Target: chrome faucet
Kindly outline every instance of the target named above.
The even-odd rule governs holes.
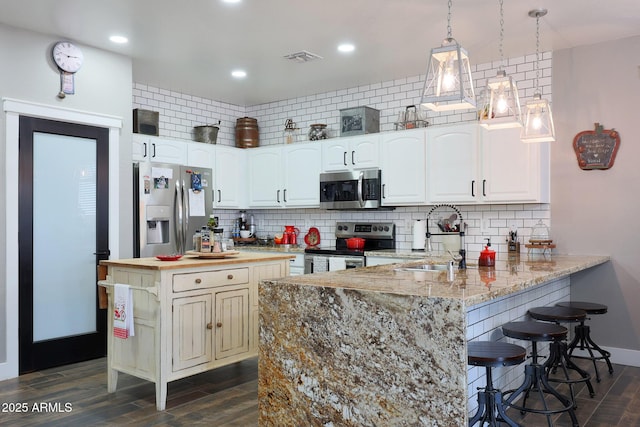
[[[460,237],[460,248],[457,255],[454,255],[450,250],[449,253],[454,261],[458,263],[458,269],[467,269],[466,260],[465,238],[466,226],[460,211],[455,205],[447,204],[440,204],[434,206],[427,215],[426,234],[426,252],[429,253],[432,251],[431,238],[434,235],[447,235],[443,233],[431,233],[429,230],[429,222],[431,213],[438,208],[445,207],[452,209],[456,212],[460,221],[459,230],[458,232]],[[444,231],[441,226],[440,229]]]

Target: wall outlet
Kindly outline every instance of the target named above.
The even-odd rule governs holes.
[[[485,235],[490,234],[490,220],[489,216],[487,212],[483,212],[480,221],[480,230],[482,235]]]

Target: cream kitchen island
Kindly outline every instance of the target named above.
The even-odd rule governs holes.
[[[262,281],[259,287],[260,312],[259,377],[259,425],[264,426],[300,425],[333,426],[467,426],[469,412],[474,411],[476,386],[484,386],[484,378],[467,365],[466,341],[471,339],[490,340],[500,339],[500,324],[523,317],[530,306],[549,305],[569,298],[570,275],[609,261],[607,256],[522,256],[496,261],[496,269],[474,268],[458,271],[452,281],[445,271],[396,271],[396,264]],[[511,374],[503,376],[513,384],[522,380],[523,366],[516,366]]]
[[[113,313],[113,285],[117,283],[128,284],[133,290],[133,307],[135,336],[124,339],[113,337],[113,316],[108,315],[108,392],[116,392],[118,373],[122,372],[154,382],[156,389],[156,406],[158,410],[165,410],[168,382],[252,357],[257,356],[258,340],[258,284],[261,280],[282,277],[289,274],[289,254],[241,253],[223,259],[203,259],[187,256],[177,261],[160,261],[153,258],[144,258],[100,261],[101,266],[107,267],[107,278],[98,282],[108,291],[108,313]]]

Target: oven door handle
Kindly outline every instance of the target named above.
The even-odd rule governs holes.
[[[364,207],[365,203],[364,196],[364,172],[360,171],[358,179],[358,200],[361,207]]]

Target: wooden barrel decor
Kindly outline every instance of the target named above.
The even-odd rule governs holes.
[[[574,136],[573,145],[579,167],[584,170],[600,169],[602,170],[611,168],[614,163],[616,155],[620,145],[620,135],[615,129],[605,130],[599,123],[595,123],[595,130],[583,131]]]
[[[259,131],[257,121],[255,118],[244,117],[237,119],[235,128],[236,138],[236,146],[240,148],[250,148],[259,146]]]

